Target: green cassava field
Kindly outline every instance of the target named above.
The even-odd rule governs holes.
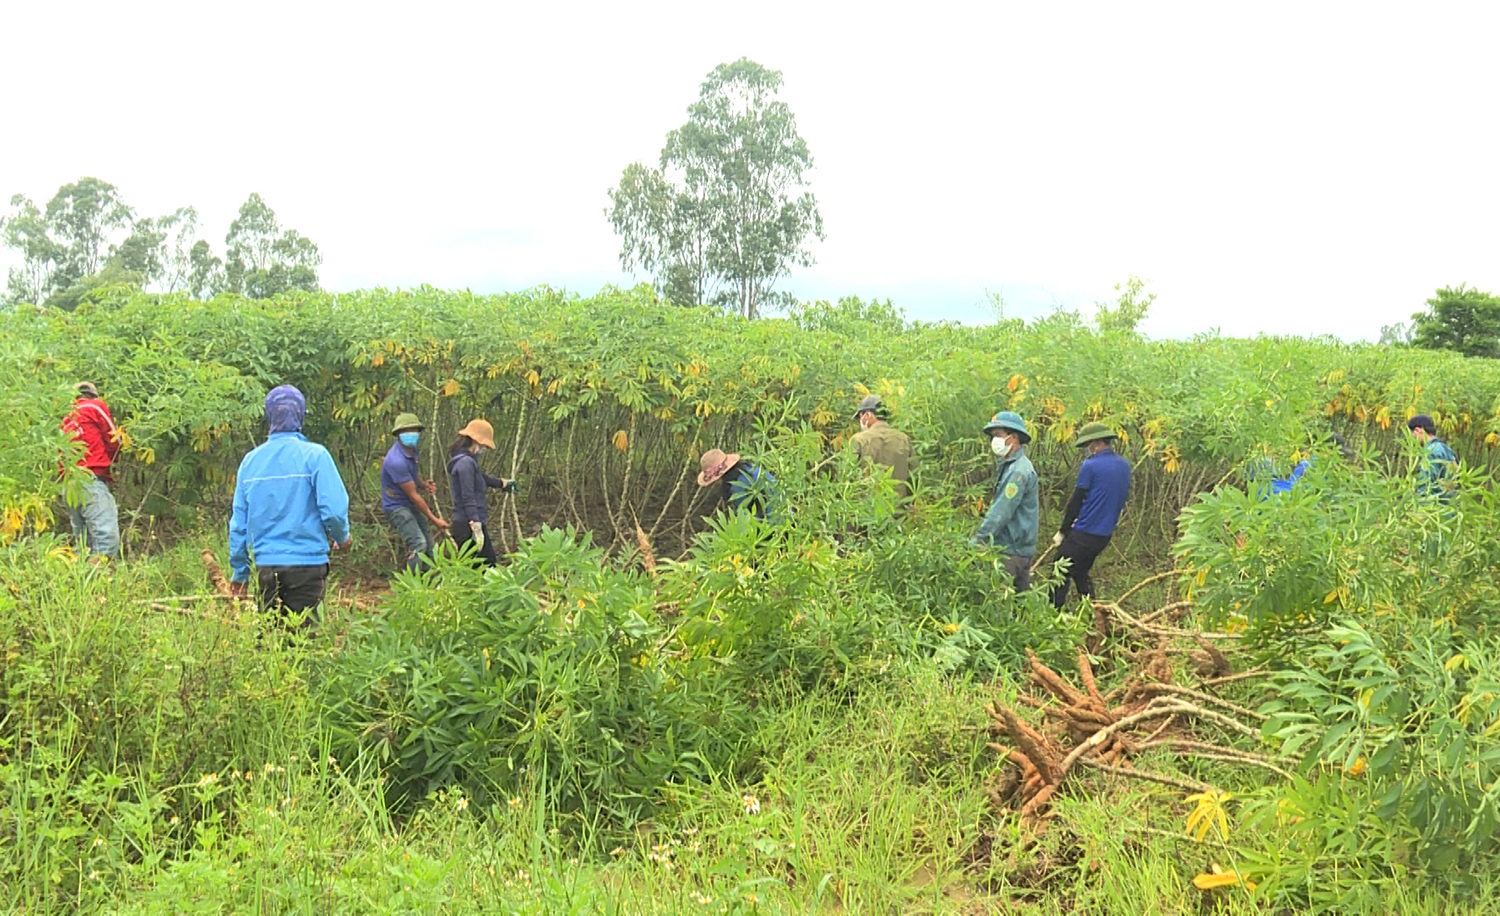
[[[1500,798],[1500,514],[1492,478],[1500,452],[1500,363],[1439,353],[1303,339],[1150,341],[1067,314],[976,328],[912,323],[886,305],[848,300],[758,322],[660,305],[645,288],[582,299],[543,289],[499,298],[423,290],[209,301],[106,291],[74,312],[16,307],[0,314],[0,906],[16,912],[807,913],[1480,913],[1494,910]],[[290,645],[213,590],[205,551],[222,563],[234,469],[264,434],[261,403],[269,387],[290,383],[308,396],[307,435],[333,452],[351,492],[355,550],[338,557],[319,635]],[[1035,429],[1030,455],[1041,476],[1044,547],[1077,474],[1076,428],[1097,419],[1117,427],[1136,476],[1122,526],[1096,571],[1101,600],[1054,611],[1041,588],[1017,597],[997,556],[969,548],[995,466],[978,429],[998,409],[1018,410]],[[508,562],[484,574],[443,550],[431,575],[397,574],[397,544],[378,513],[378,464],[399,411],[428,423],[422,457],[429,474],[462,423],[482,415],[497,428],[489,472],[521,479],[521,495],[493,505]],[[74,478],[57,479],[72,382],[94,380],[125,432],[117,473],[125,560],[114,566],[79,561],[55,530]],[[740,450],[775,473],[793,510],[783,525],[718,512],[693,479],[702,449]],[[921,454],[910,507],[844,451],[855,401],[879,392]],[[1430,412],[1464,465],[1451,503],[1419,498],[1404,419]],[[1257,499],[1265,468],[1284,473],[1311,450],[1320,457],[1289,496]],[[1320,447],[1333,429],[1359,452],[1349,461]]]

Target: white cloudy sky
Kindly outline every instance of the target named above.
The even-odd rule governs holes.
[[[654,158],[712,66],[744,55],[785,73],[787,99],[816,158],[812,181],[828,228],[814,268],[797,272],[784,287],[806,298],[890,296],[914,317],[985,320],[984,289],[1002,292],[1015,315],[1091,305],[1130,273],[1149,278],[1159,296],[1146,330],[1159,338],[1210,330],[1376,337],[1382,324],[1405,320],[1441,284],[1500,289],[1499,80],[1493,66],[1500,4],[1241,3],[671,4],[623,2],[602,4],[4,3],[0,16],[7,66],[0,97],[7,137],[0,144],[0,191],[46,200],[60,184],[90,174],[113,182],[143,214],[196,204],[216,245],[246,194],[258,190],[284,221],[321,245],[326,287],[437,285],[495,292],[546,283],[590,293],[603,283],[627,283],[603,209],[625,163]]]

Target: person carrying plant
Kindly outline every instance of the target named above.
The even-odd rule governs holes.
[[[493,477],[484,472],[477,461],[479,455],[494,449],[493,426],[483,419],[474,419],[465,426],[450,445],[447,467],[453,504],[453,524],[459,533],[457,542],[460,549],[471,542],[477,555],[489,566],[498,565],[498,558],[494,544],[486,527],[488,516],[487,489],[494,488],[513,495],[517,490],[517,481]]]
[[[910,438],[889,425],[887,409],[879,396],[869,395],[862,399],[856,407],[855,418],[862,430],[850,439],[850,446],[861,459],[868,463],[884,466],[889,469],[899,497],[904,501],[909,495],[908,482],[912,471],[918,463]]]
[[[428,567],[435,541],[428,524],[442,531],[449,530],[449,525],[432,510],[418,491],[418,486],[429,495],[435,495],[438,490],[434,481],[420,477],[418,449],[424,427],[415,414],[407,412],[397,415],[392,431],[396,439],[384,458],[381,467],[381,507],[392,527],[402,539],[409,552],[406,563],[408,570],[416,572]]]
[[[110,469],[119,449],[119,433],[107,404],[99,397],[95,383],[85,381],[75,384],[76,394],[72,412],[63,421],[62,428],[84,446],[84,454],[76,463],[91,474],[83,489],[82,500],[78,506],[68,505],[74,542],[81,542],[89,556],[119,559],[120,539],[117,504],[109,487],[113,482]]]
[[[1024,420],[1013,411],[1001,411],[982,429],[990,438],[990,448],[999,460],[991,506],[970,544],[976,547],[1000,547],[1006,552],[1005,569],[1013,577],[1015,592],[1020,593],[1029,590],[1032,559],[1035,553],[1039,522],[1038,476],[1024,449],[1031,439]]]
[[[1438,435],[1432,416],[1420,414],[1409,419],[1407,425],[1410,432],[1422,446],[1424,454],[1418,477],[1417,491],[1419,496],[1434,498],[1444,504],[1450,503],[1455,495],[1457,460],[1455,453]]]
[[[1113,450],[1112,443],[1118,436],[1104,423],[1092,422],[1081,428],[1074,446],[1086,450],[1074,492],[1065,510],[1061,527],[1051,543],[1058,548],[1058,563],[1067,563],[1063,578],[1052,594],[1053,606],[1060,609],[1065,603],[1070,586],[1075,583],[1081,595],[1092,598],[1094,593],[1091,571],[1093,564],[1109,543],[1128,497],[1131,475],[1130,463]]]
[[[314,612],[324,598],[331,550],[347,550],[351,544],[348,493],[331,456],[323,446],[310,442],[301,432],[306,412],[305,398],[296,387],[285,385],[270,390],[264,404],[269,434],[266,441],[249,452],[241,462],[236,479],[229,530],[232,595],[247,596],[252,564],[256,573],[258,602],[263,610],[277,610],[284,623],[291,613]]]
[[[728,454],[715,447],[704,453],[700,460],[700,473],[697,478],[698,485],[704,488],[719,484],[719,495],[723,503],[732,511],[744,510],[763,520],[776,521],[779,515],[779,496],[774,475],[736,454]]]

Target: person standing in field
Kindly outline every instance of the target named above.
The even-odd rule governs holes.
[[[698,487],[705,488],[718,484],[721,502],[732,511],[744,510],[763,520],[777,521],[780,514],[775,479],[772,474],[737,454],[728,454],[717,447],[704,453],[700,460],[700,473],[697,478]]]
[[[1130,463],[1114,451],[1112,443],[1117,438],[1115,432],[1103,423],[1094,422],[1085,425],[1079,432],[1074,446],[1087,450],[1074,492],[1065,510],[1061,527],[1051,543],[1058,548],[1058,562],[1067,564],[1063,579],[1053,591],[1052,604],[1059,609],[1064,606],[1071,585],[1076,585],[1081,595],[1092,598],[1094,593],[1091,571],[1095,561],[1108,545],[1128,497],[1131,475]]]
[[[330,550],[348,549],[352,541],[348,518],[349,498],[333,458],[323,446],[310,442],[301,432],[306,412],[305,398],[297,388],[286,384],[273,389],[266,397],[265,414],[269,433],[267,441],[249,452],[240,464],[235,485],[229,531],[232,594],[247,596],[252,564],[256,572],[258,600],[262,610],[276,610],[284,623],[291,614],[315,611],[325,595]]]
[[[418,491],[419,487],[429,495],[437,494],[436,483],[419,475],[418,448],[424,427],[415,414],[407,412],[398,415],[392,430],[396,440],[383,459],[380,476],[382,497],[381,507],[389,522],[409,551],[406,564],[409,571],[418,572],[428,567],[435,541],[428,524],[442,531],[448,530],[449,525],[432,510]]]
[[[888,424],[888,412],[881,398],[875,395],[869,395],[862,399],[856,407],[855,418],[862,430],[850,439],[850,446],[864,462],[886,467],[896,484],[896,492],[903,501],[909,496],[909,480],[911,471],[917,466],[917,460],[910,438]]]
[[[1422,446],[1424,453],[1422,464],[1418,472],[1418,494],[1423,497],[1432,497],[1445,504],[1452,501],[1455,494],[1457,459],[1451,448],[1438,435],[1432,416],[1420,414],[1409,419],[1407,425],[1410,433]]]
[[[99,396],[94,382],[77,382],[73,409],[61,427],[84,445],[84,454],[76,463],[92,475],[85,484],[81,504],[68,506],[74,542],[81,542],[90,556],[119,559],[120,539],[117,504],[109,487],[113,482],[110,469],[119,449],[119,433],[107,405]]]
[[[971,545],[978,547],[1001,547],[1006,553],[1005,568],[1013,578],[1015,591],[1020,594],[1030,588],[1031,563],[1035,552],[1039,522],[1038,476],[1024,449],[1031,439],[1023,419],[1012,411],[1001,411],[982,430],[990,437],[990,448],[999,461],[993,491],[993,501],[977,532],[971,539]]]
[[[478,456],[495,448],[493,426],[483,419],[475,419],[467,424],[450,445],[447,467],[453,504],[453,524],[458,532],[457,543],[460,549],[471,542],[477,555],[489,566],[498,565],[498,558],[494,543],[486,527],[488,516],[487,490],[493,488],[505,493],[516,493],[517,481],[493,477],[484,472],[477,461]]]

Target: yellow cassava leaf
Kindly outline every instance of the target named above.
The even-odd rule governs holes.
[[[612,437],[612,443],[617,450],[624,452],[628,450],[629,444],[629,437],[625,430],[617,430]]]
[[[1240,884],[1240,876],[1234,872],[1223,872],[1219,873],[1201,873],[1193,879],[1194,886],[1202,890],[1207,890],[1232,886]]]

